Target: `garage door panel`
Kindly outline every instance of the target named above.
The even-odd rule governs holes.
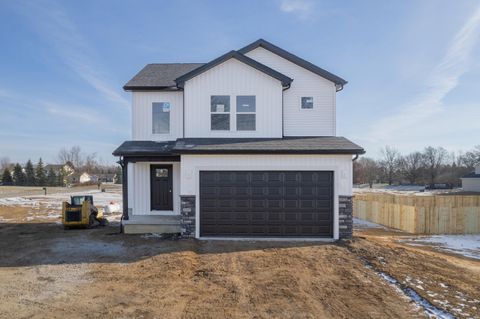
[[[333,230],[333,172],[311,171],[203,171],[200,174],[200,226],[201,236],[288,236],[299,237],[304,236],[331,237]]]

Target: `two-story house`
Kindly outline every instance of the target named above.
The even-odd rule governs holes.
[[[264,40],[259,40],[237,51],[231,51],[205,64],[194,63],[148,64],[125,85],[124,89],[132,92],[132,140],[125,142],[112,153],[120,157],[123,168],[123,191],[124,209],[122,222],[126,233],[151,232],[177,233],[198,238],[315,238],[332,240],[351,236],[352,218],[352,161],[365,152],[362,148],[343,137],[336,136],[336,94],[347,82],[343,79],[316,66]]]

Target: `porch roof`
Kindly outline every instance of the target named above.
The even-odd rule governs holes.
[[[365,153],[364,149],[358,145],[343,137],[327,136],[322,137],[295,137],[273,138],[185,138],[167,142],[143,141],[126,141],[112,153],[115,156],[174,156],[182,154],[361,154]]]
[[[177,155],[172,152],[175,145],[176,141],[159,142],[153,141],[124,141],[113,153],[114,156],[150,156],[154,155],[165,156],[173,156]]]

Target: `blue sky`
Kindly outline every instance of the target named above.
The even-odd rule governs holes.
[[[249,1],[2,1],[0,5],[0,157],[7,156],[12,160],[22,162],[42,156],[47,162],[55,162],[59,148],[80,145],[85,152],[96,152],[104,161],[113,162],[112,152],[121,142],[131,137],[130,94],[121,87],[148,62],[206,62],[232,49],[237,49],[259,38],[263,38],[348,80],[344,90],[337,94],[337,134],[349,138],[365,147],[370,156],[378,156],[381,146],[390,145],[405,153],[429,145],[442,146],[451,151],[467,150],[480,143],[480,4],[477,0],[347,1],[280,0]]]

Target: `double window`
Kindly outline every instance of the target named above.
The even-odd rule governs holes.
[[[152,134],[170,134],[170,102],[153,102],[152,105]]]
[[[236,96],[236,125],[238,131],[255,131],[256,127],[256,101],[255,96]]]
[[[230,96],[222,95],[215,96],[211,96],[211,130],[230,130]]]
[[[256,103],[255,96],[236,96],[236,127],[237,131],[254,131],[256,128]],[[226,95],[216,95],[211,97],[211,130],[216,131],[230,131],[230,96]]]

